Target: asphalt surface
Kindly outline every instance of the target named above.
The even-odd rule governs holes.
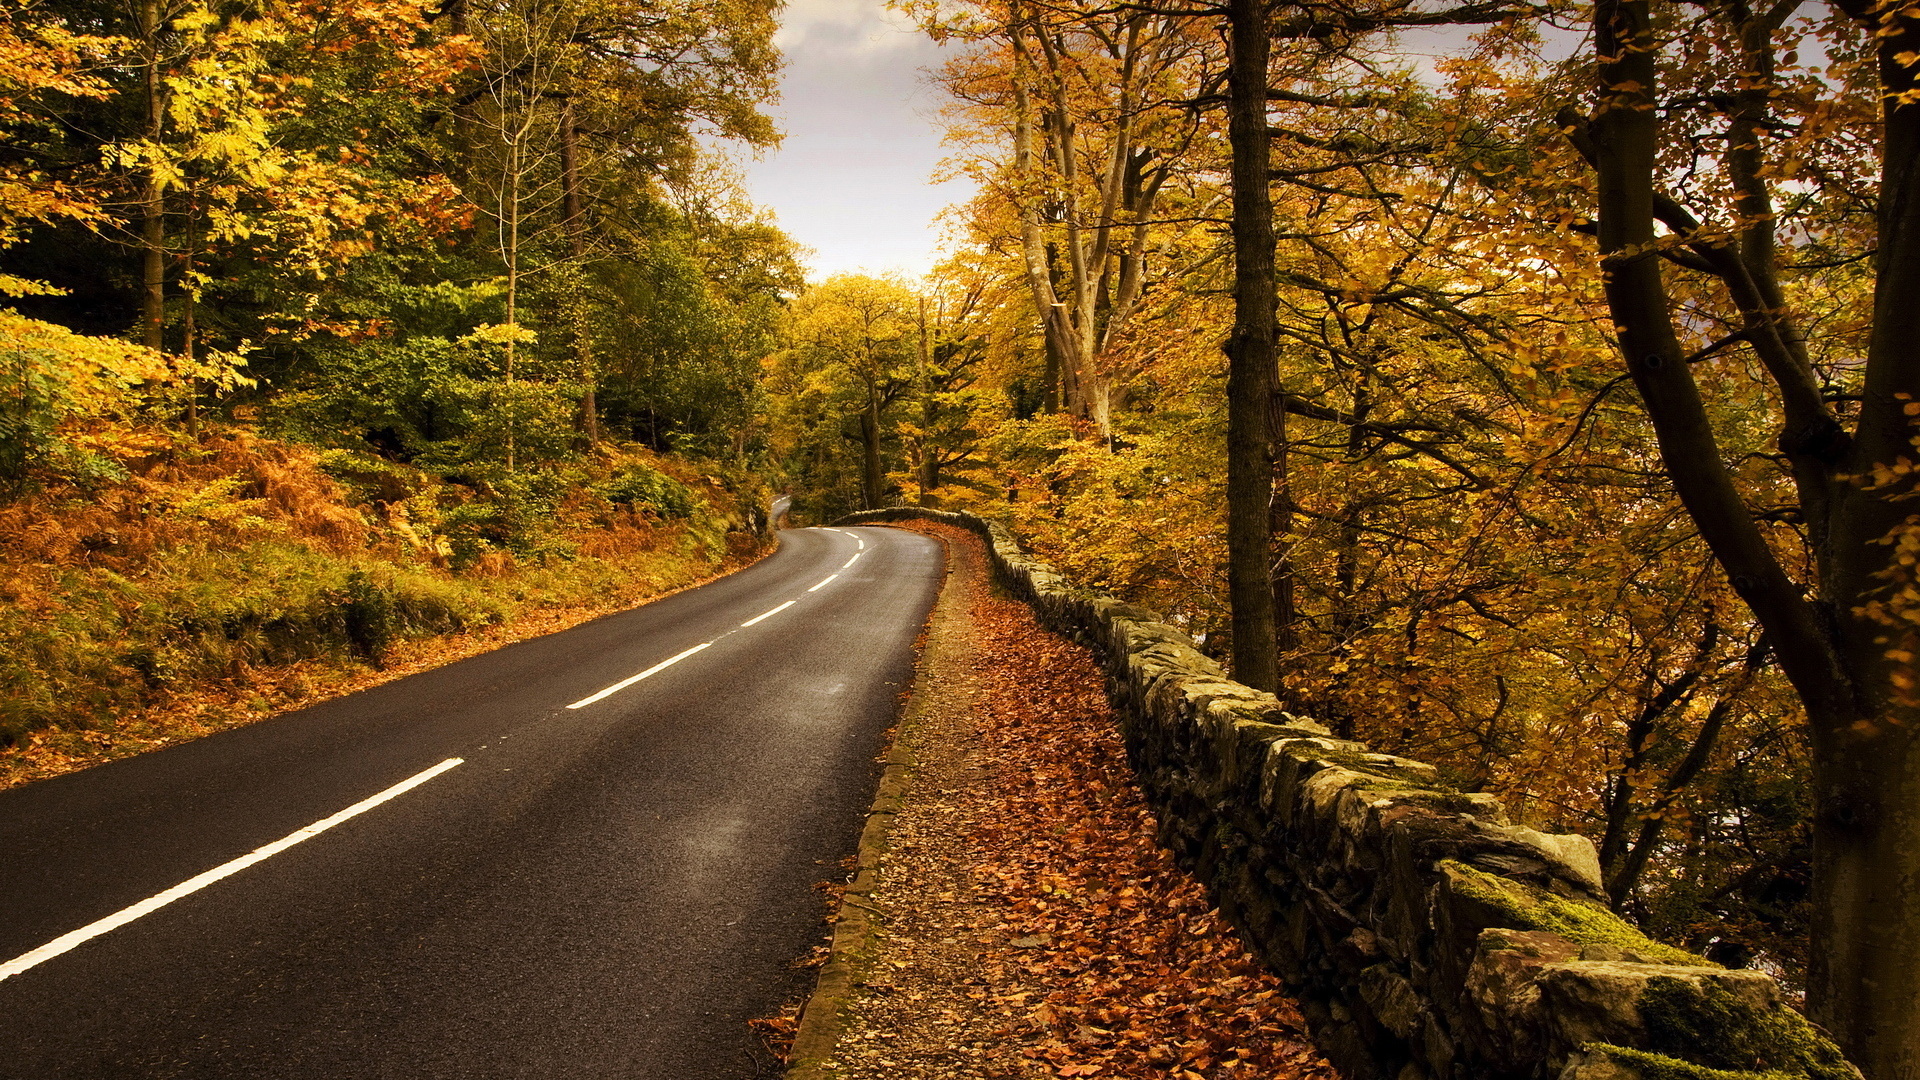
[[[912,673],[912,646],[944,574],[936,542],[898,529],[786,530],[781,551],[743,572],[666,600],[234,731],[0,794],[0,1078],[64,1078],[635,1078],[721,1080],[777,1075],[745,1021],[772,1012],[803,983],[792,963],[821,939],[819,881],[838,877],[872,793],[877,753]],[[386,793],[383,800],[156,909],[19,970],[50,943]],[[682,659],[589,704],[568,708],[684,652]]]

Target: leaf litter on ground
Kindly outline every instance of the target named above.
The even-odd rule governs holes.
[[[993,592],[981,543],[961,529],[915,524],[949,544],[956,569],[948,587],[966,590],[957,662],[922,670],[940,704],[907,733],[917,761],[914,789],[896,819],[875,901],[885,928],[852,1007],[834,1064],[849,1080],[903,1080],[955,1076],[1331,1080],[1337,1075],[1311,1046],[1303,1020],[1278,979],[1251,956],[1196,882],[1155,842],[1155,819],[1132,778],[1098,664],[1089,650],[1040,628],[1026,605]]]

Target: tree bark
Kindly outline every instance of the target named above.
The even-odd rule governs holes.
[[[1228,358],[1227,499],[1228,568],[1234,676],[1240,681],[1261,690],[1279,689],[1275,608],[1269,569],[1272,444],[1269,417],[1276,382],[1274,240],[1269,182],[1269,140],[1266,115],[1269,45],[1266,0],[1231,0],[1229,11],[1230,43],[1229,135],[1232,159],[1232,234],[1235,264],[1234,323],[1226,349]]]
[[[1860,709],[1829,727],[1815,722],[1814,932],[1809,975],[1809,1013],[1829,1030],[1871,1080],[1908,1080],[1920,1076],[1920,833],[1920,711],[1915,700],[1913,663],[1888,656],[1888,628],[1861,616],[1856,605],[1889,583],[1890,572],[1911,585],[1886,538],[1914,526],[1908,485],[1884,490],[1849,486],[1833,522],[1831,607],[1838,630],[1838,646]],[[1845,0],[1840,6],[1865,22],[1876,36],[1883,107],[1882,159],[1874,304],[1864,395],[1845,473],[1859,478],[1911,458],[1920,427],[1908,411],[1920,396],[1920,367],[1914,352],[1920,337],[1920,73],[1904,58],[1920,47],[1920,24],[1903,5],[1878,7]]]
[[[156,165],[150,165],[143,179],[140,199],[141,217],[142,285],[140,319],[141,341],[145,347],[158,351],[163,349],[165,253],[165,198]],[[160,77],[161,51],[161,12],[159,0],[142,0],[137,16],[144,49],[142,78],[146,111],[145,137],[156,152],[164,133],[165,115],[164,91]]]
[[[573,101],[570,95],[563,105],[561,121],[561,144],[563,192],[563,210],[570,251],[577,271],[584,262],[587,250],[582,186],[578,158],[578,130]],[[599,443],[597,407],[597,375],[583,296],[569,300],[574,309],[572,336],[582,391],[579,416],[581,435],[590,447]]]
[[[1019,0],[1013,0],[1005,30],[1013,54],[1012,173],[1027,282],[1062,389],[1061,405],[1075,417],[1089,421],[1100,438],[1112,442],[1112,416],[1126,392],[1104,365],[1112,335],[1136,311],[1144,292],[1145,251],[1154,204],[1168,171],[1152,152],[1139,149],[1143,94],[1168,63],[1171,22],[1143,11],[1101,13],[1101,39],[1119,64],[1110,82],[1095,92],[1113,97],[1091,112],[1083,101],[1070,46],[1059,29],[1026,14]],[[1099,116],[1088,122],[1093,137],[1082,132],[1081,116]]]

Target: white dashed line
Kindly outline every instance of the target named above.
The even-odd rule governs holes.
[[[840,574],[836,573],[823,580],[807,590],[809,592],[813,592],[818,590],[837,578]]]
[[[463,763],[462,758],[450,758],[341,811],[249,853],[189,879],[165,891],[67,934],[0,966],[0,980],[19,974],[47,960],[62,954],[95,937],[105,934],[296,845],[400,795]]]
[[[606,688],[588,697],[567,705],[567,709],[578,709],[601,700],[659,672],[683,659],[709,647],[713,643],[709,642],[698,645],[673,656],[627,679]]]
[[[750,627],[794,605],[798,601],[790,600],[772,609],[741,624],[741,628]]]
[[[855,561],[864,553],[858,551],[844,563],[842,569],[845,569],[852,566]]]

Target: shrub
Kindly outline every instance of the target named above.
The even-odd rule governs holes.
[[[629,505],[667,519],[685,519],[693,516],[698,506],[697,498],[687,485],[642,463],[632,462],[610,479],[596,488],[597,493],[611,503]]]

